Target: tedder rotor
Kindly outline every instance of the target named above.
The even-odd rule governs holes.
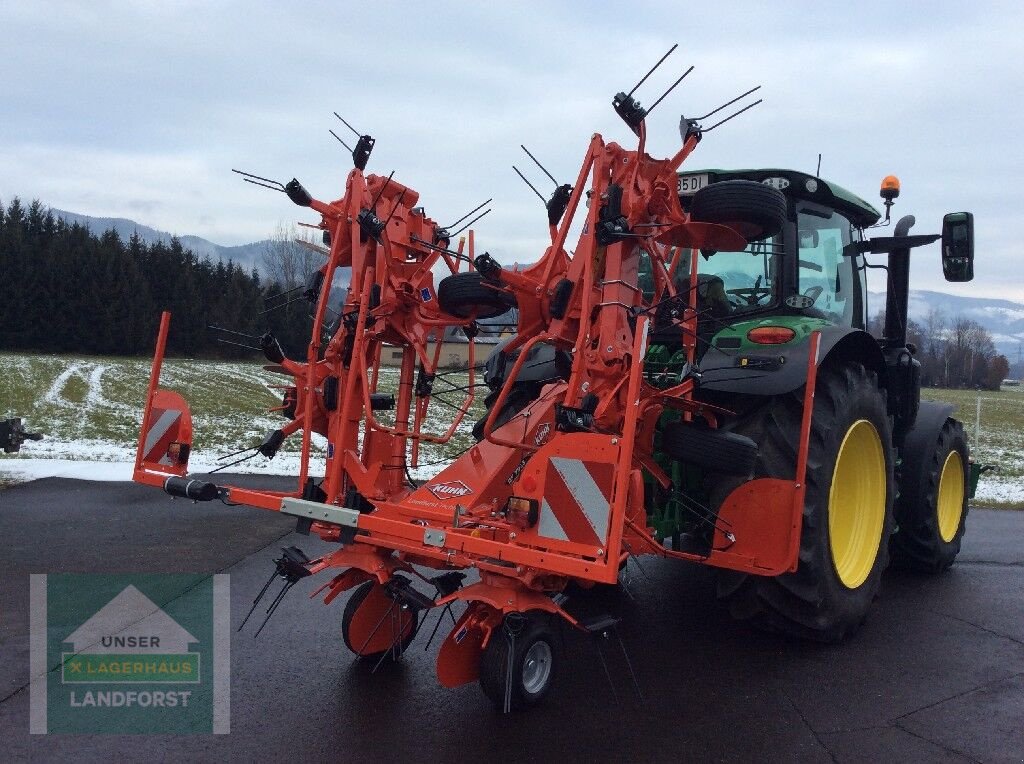
[[[869,339],[861,320],[834,315],[840,288],[857,295],[866,251],[890,251],[890,269],[925,239],[901,232],[874,247],[849,233],[871,225],[869,207],[795,175],[679,174],[706,132],[701,118],[680,120],[681,147],[667,159],[647,155],[646,110],[632,95],[616,94],[612,106],[637,139],[632,149],[593,135],[574,183],[558,186],[546,205],[551,242],[538,261],[524,269],[506,268],[470,240],[452,247],[453,232],[427,217],[416,192],[391,177],[364,173],[374,139],[359,134],[343,196],[329,203],[313,198],[296,179],[286,184],[247,174],[246,180],[273,188],[320,215],[327,258],[306,291],[316,306],[306,358],[290,359],[269,333],[260,340],[267,359],[293,378],[281,406],[289,422],[266,437],[257,451],[272,457],[289,435],[302,437],[298,484],[291,493],[223,485],[187,475],[192,429],[188,403],[159,384],[169,314],[161,319],[134,479],[196,501],[220,499],[293,515],[299,531],[335,544],[333,551],[313,560],[291,546],[275,561],[283,592],[308,575],[329,574],[319,590],[326,603],[351,590],[342,619],[342,636],[349,650],[378,662],[399,656],[416,635],[429,608],[458,614],[436,658],[438,679],[447,688],[478,680],[488,697],[503,710],[524,709],[544,698],[556,674],[560,643],[552,633],[559,621],[584,631],[605,632],[612,619],[575,617],[565,591],[615,584],[629,557],[655,553],[721,568],[723,596],[762,625],[822,639],[840,638],[864,618],[891,541],[940,569],[962,533],[968,456],[960,431],[945,411],[929,413],[927,433],[918,434],[914,360],[900,338]],[[424,445],[448,443],[471,409],[479,322],[516,309],[517,332],[486,359],[487,413],[474,429],[477,442],[421,486],[411,476]],[[469,339],[469,387],[444,432],[429,432],[427,415],[439,372],[442,335],[454,326]],[[915,436],[929,455],[942,446],[937,485],[921,484],[894,535],[896,453]],[[807,263],[821,283],[800,289],[803,247],[826,247],[823,220],[842,213],[845,235],[829,245],[828,263]],[[965,269],[974,251],[951,243],[968,231],[952,220],[944,262]],[[816,387],[822,387],[833,409],[845,394],[856,408],[829,414],[832,434],[822,432]],[[335,274],[351,268],[350,288],[339,311],[329,306]],[[382,351],[401,358],[396,383],[386,385],[379,371]],[[773,609],[771,603],[798,590],[807,600]],[[311,451],[314,433],[327,441],[323,458]],[[581,231],[573,249],[566,248],[573,223]]]

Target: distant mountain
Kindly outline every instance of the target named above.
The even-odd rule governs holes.
[[[136,232],[143,241],[149,244],[160,242],[168,244],[174,235],[154,229],[129,219],[97,217],[51,208],[55,217],[62,218],[70,223],[78,223],[97,235],[112,229],[116,231],[121,238],[126,241]],[[258,265],[267,240],[236,246],[222,246],[195,235],[179,235],[179,239],[183,248],[190,250],[202,258],[207,256],[214,261],[233,261],[249,271]]]
[[[998,351],[1007,356],[1011,363],[1016,363],[1018,349],[1024,342],[1024,304],[1007,300],[961,296],[925,290],[910,290],[909,313],[913,320],[921,322],[932,308],[941,310],[948,322],[959,315],[976,321],[990,332]],[[872,292],[869,296],[870,311],[874,313],[884,308],[885,294]]]

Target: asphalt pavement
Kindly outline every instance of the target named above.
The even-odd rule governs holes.
[[[353,660],[339,638],[344,596],[329,606],[307,596],[320,580],[301,581],[257,640],[249,629],[232,637],[231,734],[174,736],[30,735],[28,731],[28,574],[66,572],[193,572],[230,574],[233,625],[239,623],[272,569],[271,558],[292,543],[313,555],[327,546],[292,532],[291,520],[256,509],[172,500],[157,490],[131,484],[45,479],[0,491],[0,756],[7,761],[68,759],[148,761],[267,760],[369,762],[392,761],[882,761],[1024,761],[1024,512],[972,510],[963,551],[952,571],[934,577],[888,572],[881,597],[857,637],[840,646],[819,646],[763,634],[733,621],[715,601],[712,570],[696,565],[644,557],[643,569],[630,565],[629,591],[612,604],[624,618],[619,631],[643,698],[639,698],[619,643],[569,634],[556,685],[542,708],[507,716],[496,713],[475,683],[452,691],[438,687],[434,674],[435,646],[424,653],[421,636],[399,664],[380,669]]]

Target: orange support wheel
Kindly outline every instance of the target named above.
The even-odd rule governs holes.
[[[416,635],[418,623],[418,611],[405,607],[399,602],[387,596],[384,585],[372,580],[363,583],[354,590],[346,605],[342,620],[342,636],[346,647],[362,659],[380,661],[389,653],[396,660],[404,653]]]

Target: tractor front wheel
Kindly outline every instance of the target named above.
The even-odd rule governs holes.
[[[926,447],[921,453],[907,454],[903,466],[904,473],[901,479],[901,494],[896,504],[895,514],[898,526],[890,545],[894,566],[920,572],[937,573],[950,568],[960,550],[968,507],[968,448],[962,425],[953,419],[947,419],[930,448]]]
[[[540,611],[530,611],[526,613],[510,613],[492,633],[481,657],[479,679],[483,692],[500,711],[521,711],[540,703],[549,691],[555,679],[558,657],[558,643],[548,614]]]
[[[876,375],[856,362],[820,371],[817,382],[807,464],[805,504],[797,571],[772,578],[722,571],[719,577],[719,596],[727,602],[734,616],[769,630],[825,642],[839,641],[859,628],[879,590],[882,572],[888,563],[888,543],[892,528],[893,486],[893,456],[885,393],[878,388]],[[736,431],[757,439],[760,445],[756,476],[790,479],[794,476],[802,413],[803,390],[774,398],[757,413],[744,419]],[[731,489],[723,484],[714,492],[719,503]]]

